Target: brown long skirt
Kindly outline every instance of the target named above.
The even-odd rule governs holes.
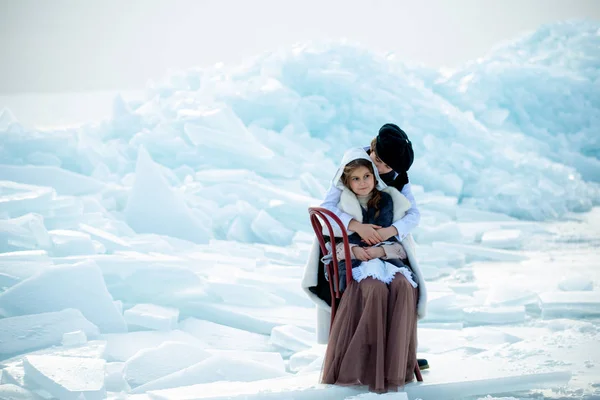
[[[416,359],[417,336],[416,331],[416,303],[418,295],[418,289],[412,287],[404,276],[398,273],[389,285],[371,278],[366,278],[360,282],[352,281],[343,296],[332,327],[325,356],[322,374],[322,383],[343,385],[368,385],[370,391],[380,393],[395,391],[406,383],[412,381]]]

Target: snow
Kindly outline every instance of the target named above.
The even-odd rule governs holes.
[[[246,383],[240,382],[216,382],[209,384],[199,384],[170,389],[156,390],[148,392],[152,399],[180,399],[184,400],[199,399],[209,399],[213,400],[230,398],[261,399],[291,398],[298,399],[343,399],[361,394],[356,388],[339,386],[315,385],[317,374],[311,373],[295,379],[281,378],[255,381]],[[502,378],[478,381],[466,379],[464,382],[416,385],[407,388],[406,394],[412,399],[421,398],[444,399],[456,398],[456,396],[468,396],[484,390],[497,393],[515,388],[532,386],[546,388],[558,387],[562,383],[569,380],[568,374],[560,373],[548,373],[534,376],[525,375],[516,377],[512,379]],[[397,398],[390,393],[382,396]]]
[[[310,348],[316,340],[316,336],[312,333],[293,325],[283,325],[272,328],[270,342],[276,346],[297,352]]]
[[[314,362],[319,362],[319,368],[321,364],[322,366],[323,358],[326,349],[324,345],[312,345],[314,346],[308,349],[295,352],[290,358],[289,363],[289,367],[291,372],[297,372],[309,368]]]
[[[478,246],[467,244],[460,244],[448,242],[434,242],[433,245],[434,249],[451,250],[465,254],[467,261],[482,260],[507,261],[521,261],[526,258],[518,252],[491,248],[483,246]]]
[[[131,245],[126,241],[113,234],[110,233],[83,223],[78,227],[81,232],[88,234],[92,238],[96,240],[102,244],[106,250],[106,251],[111,253],[116,251],[123,250],[127,250],[131,249]]]
[[[282,372],[286,372],[286,366],[287,360],[284,361],[281,351],[258,351],[236,350],[208,349],[211,354],[217,356],[222,356],[230,358],[241,359],[259,362],[268,365],[274,369]]]
[[[201,218],[189,209],[180,193],[170,188],[169,184],[160,172],[158,166],[152,161],[145,148],[140,148],[136,168],[135,181],[124,211],[127,223],[138,233],[159,233],[199,243],[206,243],[211,236]]]
[[[184,332],[177,330],[171,331],[141,331],[117,334],[108,334],[102,335],[102,339],[106,341],[107,345],[104,357],[107,361],[126,361],[130,359],[140,351],[144,349],[154,348],[165,342],[177,342],[192,345],[203,348],[206,347],[204,343],[196,338]]]
[[[47,347],[52,345],[61,343],[64,334],[78,330],[84,331],[88,337],[98,337],[99,333],[98,327],[86,319],[80,311],[76,309],[65,308],[60,311],[0,318],[0,354],[2,358],[34,349]]]
[[[376,397],[365,389],[318,384],[325,348],[315,342],[316,309],[299,286],[314,236],[306,209],[320,203],[345,149],[367,145],[383,122],[396,122],[408,132],[417,156],[408,176],[422,216],[413,234],[429,293],[427,317],[418,323],[419,357],[428,358],[431,368],[423,372],[424,382],[405,385],[405,391],[381,397],[442,400],[446,398],[511,399],[542,397],[549,399],[591,398],[600,395],[600,257],[600,167],[597,130],[600,114],[598,49],[600,25],[589,21],[555,23],[491,50],[487,55],[448,73],[402,63],[347,43],[304,44],[261,55],[241,66],[219,66],[175,72],[151,84],[134,101],[121,94],[100,106],[110,110],[105,120],[73,119],[77,126],[65,126],[61,116],[40,115],[40,128],[19,122],[25,105],[15,110],[0,108],[0,398],[171,399],[365,399]]]
[[[105,364],[105,376],[104,381],[106,390],[109,392],[126,392],[132,389],[131,388],[126,381],[124,372],[125,364],[124,362],[110,362]]]
[[[271,351],[272,347],[269,343],[269,338],[268,336],[255,333],[225,325],[218,324],[205,320],[200,320],[196,318],[188,318],[180,322],[180,329],[185,332],[196,337],[213,349],[236,350]]]
[[[177,322],[179,318],[179,310],[171,308],[163,307],[150,304],[138,304],[124,312],[124,317],[130,329],[134,327],[139,327],[157,330],[169,331],[177,328]]]
[[[86,343],[87,341],[87,337],[84,331],[79,330],[77,331],[64,333],[63,336],[61,344],[66,347],[67,346],[71,346],[82,345]]]
[[[484,232],[481,238],[481,243],[486,246],[491,247],[507,249],[516,249],[521,247],[521,243],[523,239],[523,232],[517,229],[503,229],[505,230],[490,231]]]
[[[133,387],[139,386],[193,365],[210,357],[210,353],[200,347],[180,342],[165,342],[155,348],[142,349],[124,363],[124,376],[130,386]]]
[[[22,279],[29,277],[42,270],[53,265],[51,260],[46,251],[40,250],[31,250],[29,251],[20,251],[0,254],[0,272],[8,281],[12,281],[13,284],[17,283]]]
[[[73,255],[82,255],[95,254],[98,252],[96,247],[90,236],[86,233],[77,231],[67,230],[50,230],[48,233],[52,241],[53,246],[53,250],[52,252],[54,256],[61,257]]]
[[[362,394],[355,396],[348,397],[345,399],[350,400],[371,399],[382,398],[380,397],[387,398],[392,398],[400,400],[408,400],[408,395],[405,393],[399,392],[401,393],[390,393],[379,395],[381,394],[370,393]]]
[[[43,355],[31,355],[24,358],[25,379],[30,380],[44,390],[61,399],[77,399],[82,393],[86,399],[102,399],[106,397],[104,385],[104,376],[105,360],[88,358],[51,356]]]
[[[491,118],[490,124],[506,130],[517,129],[529,136],[542,139],[548,144],[540,149],[553,158],[572,151],[598,158],[597,138],[593,135],[595,119],[598,114],[598,93],[596,89],[598,70],[598,61],[589,51],[598,45],[597,24],[591,21],[567,21],[540,27],[538,30],[490,51],[487,55],[450,76],[437,86],[439,91],[455,99],[458,107],[471,110],[476,118],[501,114],[503,118]],[[564,98],[560,94],[568,92],[572,111],[577,107],[577,113],[563,108],[561,102]],[[467,76],[471,77],[467,84],[462,85],[462,93],[459,97],[453,93]],[[579,51],[565,51],[575,48]]]
[[[240,329],[244,329],[259,334],[270,334],[274,327],[284,324],[293,324],[300,328],[309,329],[314,329],[314,309],[306,307],[289,306],[262,308],[236,306],[232,306],[216,303],[206,303],[200,308],[196,309],[196,315],[216,323],[227,325]]]
[[[100,268],[92,261],[85,261],[71,265],[60,265],[46,270],[17,284],[0,294],[0,306],[11,316],[20,316],[48,312],[55,312],[69,308],[78,309],[91,322],[98,326],[102,332],[121,332],[126,331],[125,321],[113,303],[113,299],[106,287]]]
[[[214,355],[189,367],[185,368],[149,383],[137,389],[136,393],[151,391],[158,391],[167,389],[197,385],[212,382],[224,381],[233,382],[250,382],[279,377],[287,375],[287,373],[262,362],[242,358],[219,355]]]
[[[539,295],[542,314],[545,317],[564,315],[572,316],[576,315],[587,316],[600,316],[600,293],[587,291],[572,291],[568,292],[544,292]]]
[[[28,390],[13,384],[2,384],[0,387],[0,398],[8,400],[40,400],[40,397],[34,393]]]
[[[0,165],[0,180],[8,180],[31,185],[48,186],[53,188],[58,194],[69,195],[80,195],[96,193],[104,189],[104,182],[79,174],[54,166],[45,166],[27,165],[23,166],[11,165]]]
[[[23,249],[41,249],[48,250],[52,248],[52,243],[51,238],[44,225],[43,217],[38,214],[29,213],[20,217],[12,219],[8,219],[0,221],[0,234],[2,237],[2,252],[8,252]]]
[[[565,276],[558,284],[559,289],[565,291],[589,291],[593,290],[593,282],[590,277],[584,275],[578,274],[580,275],[574,274],[569,276]]]
[[[524,306],[517,306],[513,307],[482,307],[464,308],[464,322],[471,324],[484,324],[488,325],[501,324],[512,324],[525,322],[526,316],[526,311]]]
[[[23,364],[24,356],[29,355],[47,355],[64,357],[97,358],[101,358],[106,348],[106,341],[92,340],[83,345],[65,347],[56,345],[39,350],[33,351],[26,354],[21,354],[2,361],[3,369],[2,379],[0,383],[6,383],[15,384],[21,386],[25,386],[25,372]]]
[[[8,181],[0,181],[0,204],[2,204],[2,214],[15,215],[19,216],[21,213],[29,211],[34,212],[40,210],[46,209],[51,200],[55,195],[55,191],[49,187],[41,187]]]

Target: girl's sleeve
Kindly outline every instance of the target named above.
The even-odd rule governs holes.
[[[341,242],[336,245],[336,253],[338,261],[341,261],[345,259],[345,255],[343,242]],[[350,249],[351,259],[355,259],[355,256],[352,250],[353,247],[357,245],[354,244],[349,244]]]
[[[392,244],[381,245],[385,253],[385,257],[382,258],[387,260],[391,259],[399,259],[403,260],[407,259],[407,255],[405,250],[401,243],[394,243]]]
[[[412,207],[408,209],[403,217],[397,221],[394,221],[393,226],[397,229],[398,233],[396,237],[400,242],[419,224],[420,220],[420,211],[418,210],[414,196],[412,192],[410,183],[407,183],[403,188],[401,192],[409,201]]]

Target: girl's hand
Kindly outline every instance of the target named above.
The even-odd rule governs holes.
[[[378,233],[382,240],[380,241],[385,241],[397,235],[398,233],[397,229],[392,225],[393,226],[377,229],[377,233]]]
[[[365,251],[371,259],[380,258],[382,258],[386,256],[384,249],[380,246],[376,247],[373,247],[365,248]]]
[[[349,224],[348,229],[355,232],[369,245],[373,245],[383,241],[379,231],[382,227],[377,225],[371,224],[364,224],[360,223],[353,219]]]
[[[371,259],[371,258],[365,249],[359,246],[355,246],[351,248],[354,254],[357,259],[363,261],[367,261]]]

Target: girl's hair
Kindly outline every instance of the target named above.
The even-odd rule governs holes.
[[[366,167],[370,171],[373,176],[374,181],[375,185],[373,189],[371,199],[368,201],[367,206],[369,208],[373,207],[376,211],[375,216],[376,218],[379,214],[379,205],[381,198],[381,192],[376,188],[377,184],[377,180],[376,180],[372,162],[368,160],[360,158],[354,160],[345,165],[341,179],[342,183],[348,188],[350,189],[349,178],[352,172],[356,169],[362,166]]]

